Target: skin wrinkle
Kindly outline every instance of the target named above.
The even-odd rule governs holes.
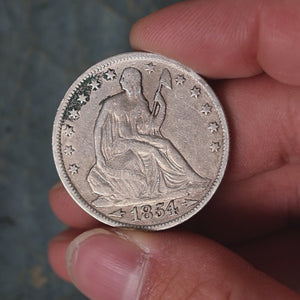
[[[253,38],[250,39],[253,40],[249,43],[256,46],[250,48],[251,51],[248,50],[249,52],[247,56],[245,52],[244,54],[244,60],[246,64],[251,66],[253,63],[253,75],[258,74],[257,75],[262,73],[263,71],[257,59],[257,52],[259,41],[259,33],[261,25],[261,21],[262,3],[261,1],[257,1],[256,12],[251,19],[252,27],[252,31],[251,29],[249,34],[249,30],[245,29],[245,32],[243,32],[243,39],[241,39],[241,41],[245,41],[249,36]]]
[[[239,27],[232,26],[232,22],[224,22],[222,17],[218,17],[217,10],[215,10],[215,6],[212,6],[210,11],[211,13],[204,12],[206,17],[202,25],[196,24],[197,27],[205,27],[205,22],[211,22],[212,18],[214,21],[214,28],[210,31],[209,31],[207,35],[207,39],[205,39],[205,34],[202,38],[205,44],[206,40],[209,43],[211,39],[211,35],[213,34],[214,30],[219,30],[221,27],[223,32],[226,32],[226,34],[218,35],[217,37],[217,41],[226,47],[226,45],[228,42],[228,35],[233,40],[237,39],[237,44],[238,44],[243,48],[249,48],[247,47],[242,47],[245,43],[245,40],[249,45],[248,38],[252,34],[248,32],[255,31],[255,22],[248,22],[248,17],[246,21],[247,25],[246,27],[244,21],[237,26]],[[243,51],[243,60],[248,63],[249,59],[249,55]],[[232,52],[227,55],[229,59],[233,54],[234,56],[235,50],[233,46]],[[258,67],[254,67],[255,72],[260,72],[255,69]],[[248,23],[252,23],[250,27]],[[248,30],[253,27],[254,29]],[[198,12],[194,11],[194,14]],[[238,30],[232,30],[236,28]],[[194,33],[197,35],[197,32]]]
[[[160,296],[159,299],[172,299],[170,293],[171,289],[175,291],[174,295],[178,297],[180,296],[179,291],[183,294],[186,300],[187,289],[191,288],[198,297],[193,299],[215,299],[219,294],[219,290],[227,294],[231,295],[233,286],[227,279],[224,273],[220,274],[216,283],[216,279],[206,275],[198,277],[192,281],[192,285],[187,275],[185,267],[175,262],[178,261],[182,255],[180,249],[173,253],[171,253],[173,258],[171,262],[167,261],[168,265],[166,264],[162,266],[160,260],[158,261],[159,267],[163,268],[167,267],[169,275],[172,272],[171,278],[168,275],[168,281],[164,276],[162,280],[155,280],[158,282],[167,282],[162,291],[159,290],[159,283],[158,288],[154,286],[151,291],[157,290]],[[206,247],[204,251],[199,250],[199,245],[189,246],[188,251],[197,251],[198,253],[195,259],[196,259],[193,270],[188,270],[196,275],[200,267],[202,271],[200,274],[213,273],[212,269],[226,270],[228,266],[228,263],[226,259],[235,265],[240,261],[240,258],[234,260],[230,253],[224,253],[222,248],[211,252]],[[216,290],[213,297],[208,297],[208,293],[205,293],[206,290],[213,290],[213,287],[217,284],[220,289]],[[153,295],[153,299],[157,299],[157,295]],[[170,270],[169,263],[174,271]],[[247,262],[246,264],[250,269],[251,267]],[[203,295],[203,298],[199,298],[199,295]],[[205,262],[202,267],[201,262]],[[225,263],[224,260],[224,256],[225,254]],[[208,270],[206,267],[207,264]]]
[[[249,178],[231,182],[226,184],[222,189],[222,192],[220,196],[224,197],[224,192],[228,191],[232,190],[232,186],[234,187],[238,183],[239,186],[251,186],[252,184],[256,185],[256,181],[262,181],[267,183],[269,191],[274,191],[278,185],[276,178],[278,175],[278,171],[282,170],[287,175],[283,177],[286,179],[280,182],[286,186],[295,187],[294,193],[290,191],[294,189],[291,189],[286,193],[290,195],[289,197],[280,197],[279,203],[283,205],[285,202],[289,203],[294,201],[294,199],[298,199],[297,194],[297,180],[295,180],[295,176],[289,175],[291,172],[289,165],[285,165],[280,168],[258,174]],[[282,211],[282,217],[290,210],[285,210],[279,205],[280,209],[278,210]],[[293,171],[297,171],[300,165],[300,164],[295,166],[291,165]],[[266,182],[265,177],[271,178],[274,176],[275,178]],[[277,192],[272,199],[276,199]],[[272,189],[272,185],[275,187]],[[284,199],[287,201],[282,201]],[[243,191],[243,187],[241,188]],[[287,219],[286,221],[288,221],[288,217]],[[300,174],[300,168],[299,171]],[[293,207],[293,205],[290,206]],[[259,188],[258,191],[259,193]],[[239,190],[238,193],[239,195]],[[279,206],[274,206],[277,207]]]
[[[290,177],[295,183],[299,177],[295,176],[288,177],[283,174],[276,174],[270,183],[262,177],[255,179],[251,183],[239,184],[238,190],[234,190],[228,185],[220,189],[217,193],[211,205],[207,207],[206,214],[202,215],[187,227],[185,227],[195,231],[195,228],[202,228],[199,233],[205,233],[228,245],[236,244],[236,242],[243,241],[245,242],[257,237],[266,235],[273,231],[288,225],[300,216],[300,211],[299,202],[293,208],[293,202],[297,201],[294,188],[286,190],[282,195],[279,191],[284,189],[284,187],[289,185],[288,181]],[[211,227],[206,225],[213,216],[219,220]],[[276,184],[278,175],[286,180],[280,187]],[[241,221],[240,233],[235,234],[235,225],[238,225]],[[248,228],[247,223],[252,221],[256,217],[256,222]],[[229,219],[236,223],[226,225]],[[223,232],[222,228],[227,228],[227,234]],[[244,215],[241,219],[236,213]],[[245,191],[244,185],[248,185],[248,189]],[[236,203],[234,209],[232,210],[233,203]],[[221,216],[217,213],[223,210]],[[294,219],[289,219],[292,213]],[[297,171],[297,167],[293,167]],[[259,182],[258,187],[256,182]]]
[[[180,27],[177,25],[178,21],[175,17],[173,22],[176,32],[179,36],[181,32],[181,40],[175,40],[172,44],[172,48],[176,48],[179,53],[183,50],[182,45],[191,40],[196,40],[200,33],[201,35],[201,40],[205,47],[205,51],[210,52],[208,48],[211,41],[211,36],[215,30],[220,31],[220,27],[227,34],[218,35],[217,43],[224,44],[225,47],[228,42],[228,35],[232,36],[237,44],[243,44],[245,39],[247,43],[244,48],[243,52],[248,51],[250,43],[247,38],[252,31],[256,31],[255,21],[256,17],[249,19],[245,14],[247,26],[244,23],[245,21],[238,27],[243,29],[237,31],[229,29],[233,27],[231,22],[235,22],[235,18],[229,22],[227,21],[229,20],[223,21],[223,13],[219,14],[219,10],[215,10],[217,3],[209,6],[199,5],[197,7],[202,10],[200,19],[198,10],[196,10],[188,4],[179,3],[182,7],[182,11],[180,15],[180,19],[184,19],[187,14],[189,21],[189,28],[195,27],[196,28],[204,28],[207,22],[212,23],[209,31],[200,30],[200,32],[191,30],[189,35],[186,34],[186,28],[182,27],[182,33]],[[145,49],[148,49],[147,44],[159,45],[163,41],[170,40],[170,36],[172,36],[172,31],[164,30],[160,30],[158,35],[156,28],[149,27],[145,35],[149,38],[145,42],[146,46]],[[202,47],[199,48],[195,47],[192,55],[201,54]],[[165,23],[169,22],[168,14],[167,16],[160,25],[164,28]],[[253,67],[253,60],[250,69],[256,69],[255,73],[258,73],[257,66]],[[235,52],[235,48],[233,47],[229,59]],[[235,37],[240,35],[240,42]],[[247,53],[244,53],[243,57],[247,57]],[[252,30],[246,30],[248,26]],[[210,63],[214,64],[214,60]],[[250,27],[248,23],[251,23]],[[215,58],[217,61],[218,57]],[[191,49],[189,49],[190,53]]]
[[[226,82],[220,82],[215,88],[217,94],[222,101],[223,98],[222,104],[226,113],[229,125],[230,131],[231,141],[231,145],[229,164],[227,170],[230,170],[230,175],[232,178],[232,168],[235,169],[237,168],[235,161],[236,161],[236,156],[239,157],[240,155],[238,148],[233,146],[240,144],[238,140],[244,137],[239,134],[240,129],[238,126],[239,122],[242,122],[241,115],[248,115],[248,107],[244,105],[242,101],[236,99],[240,99],[241,96],[240,89],[240,80],[238,81],[234,81],[233,84]],[[246,166],[240,165],[245,163],[244,159],[240,159],[240,163],[239,167],[243,170]],[[235,84],[239,91],[232,93],[233,89],[235,86]],[[239,114],[236,114],[233,108],[238,110]],[[236,175],[239,177],[241,175]]]
[[[294,62],[289,60],[289,55],[285,60],[283,57],[284,68],[278,67],[273,62],[281,58],[280,52],[286,49],[282,49],[282,45],[286,45],[290,49],[297,48],[297,43],[299,43],[298,32],[299,28],[295,27],[295,23],[291,25],[290,20],[299,19],[299,10],[296,4],[299,1],[291,0],[287,1],[281,0],[274,1],[270,0],[271,1],[261,1],[263,6],[261,20],[265,20],[260,28],[261,36],[265,36],[260,40],[263,41],[259,44],[258,55],[258,60],[264,69],[270,71],[271,76],[281,81],[289,84],[298,85],[299,83],[299,76],[290,75],[292,73],[296,73],[294,68],[290,69],[289,64],[299,65],[299,60],[296,59],[295,55],[291,53],[292,57],[295,57]],[[290,36],[295,36],[292,40]],[[272,51],[273,49],[277,49],[277,51]]]
[[[218,0],[179,3],[139,21],[132,31],[131,41],[135,48],[158,52],[175,59],[182,60],[185,64],[193,66],[195,70],[212,78],[226,77],[231,78],[252,76],[264,70],[273,77],[283,82],[289,82],[296,85],[299,77],[295,72],[295,67],[290,66],[291,59],[287,56],[283,57],[280,66],[271,62],[272,58],[278,60],[280,56],[276,42],[271,40],[272,35],[282,35],[291,49],[297,40],[297,28],[291,27],[292,21],[299,16],[292,8],[294,2],[297,8],[296,0],[283,3],[278,0],[263,1],[259,0],[247,1],[228,1],[227,5]],[[211,32],[212,27],[215,32],[214,36],[231,36],[232,47],[227,44],[222,46],[222,41],[210,37],[209,43],[205,42],[205,36]],[[212,19],[207,19],[205,14],[215,7],[215,15],[212,15]],[[164,24],[173,16],[174,21],[172,25],[173,31]],[[190,16],[197,15],[198,23],[191,18],[187,18],[185,11],[191,11]],[[277,24],[280,16],[280,22],[284,25],[277,28],[272,28],[272,22]],[[240,47],[242,40],[238,37],[246,34],[244,47]],[[226,31],[227,27],[241,28],[242,33],[238,30]],[[212,54],[216,51],[223,51],[220,56],[215,56],[212,60]],[[290,27],[295,38],[293,39],[287,37]],[[298,64],[295,50],[291,54],[291,58],[295,58],[295,63]],[[203,53],[204,60],[197,61],[196,57]],[[221,28],[217,26],[222,19],[226,20]],[[206,19],[209,22],[201,27],[202,19]],[[177,35],[177,29],[182,28],[182,34]],[[245,65],[244,61],[248,61],[247,56],[250,62]],[[280,14],[280,8],[285,15]],[[179,25],[185,23],[185,28]],[[206,62],[209,58],[210,66]],[[248,37],[247,30],[242,29],[248,27]],[[146,32],[145,27],[149,27]],[[182,47],[183,43],[187,47]],[[201,49],[205,49],[202,53]]]
[[[175,279],[178,275],[180,277],[182,271],[176,262],[177,257],[178,253],[173,253],[173,249],[171,250],[168,248],[172,245],[166,244],[168,245],[161,245],[160,250],[161,253],[169,253],[169,258],[171,258],[171,264],[167,259],[165,262],[160,259],[153,261],[152,266],[155,262],[154,271],[154,273],[158,274],[157,269],[163,268],[162,269],[166,268],[168,270],[168,274],[163,274],[161,274],[161,280],[155,280],[155,285],[153,285],[149,291],[149,296],[151,295],[155,295],[155,300],[157,296],[159,300],[164,300],[164,295],[167,295],[168,292],[172,286]],[[166,283],[163,288],[160,292],[160,287],[162,283]],[[166,275],[167,275],[168,279],[169,280],[165,280]],[[158,290],[159,295],[156,295]]]
[[[277,93],[275,103],[271,102],[273,109],[269,112],[267,111],[267,102],[264,109],[270,114],[270,118],[276,120],[275,124],[265,122],[261,122],[265,128],[261,134],[268,135],[268,132],[276,131],[283,134],[276,134],[281,139],[276,141],[270,141],[275,143],[275,147],[280,149],[278,150],[275,156],[265,147],[270,147],[267,142],[263,149],[267,149],[264,151],[267,158],[275,157],[272,160],[260,162],[260,166],[253,171],[249,170],[247,175],[241,177],[238,173],[234,180],[228,178],[228,176],[225,177],[225,182],[239,182],[240,180],[244,180],[267,171],[274,170],[294,161],[297,163],[299,159],[295,158],[295,157],[299,156],[297,149],[300,147],[295,147],[295,139],[297,139],[297,144],[300,144],[300,137],[297,133],[300,125],[300,118],[296,108],[300,104],[297,100],[296,88],[282,89],[280,85],[272,85],[267,88],[271,90],[269,91],[264,90],[264,98],[272,97],[272,94]],[[248,114],[248,106],[243,107],[242,102],[237,102],[237,98],[241,96],[240,92],[232,95],[231,91],[234,87],[233,83],[227,87],[226,82],[216,87],[217,96],[218,94],[221,99],[226,95],[226,101],[223,100],[223,106],[225,111],[229,117],[228,120],[231,136],[235,136],[235,140],[231,140],[231,145],[237,145],[240,138],[239,136],[238,123],[243,121],[239,118],[234,119],[235,112],[228,108],[238,104],[239,106],[239,111],[246,115]],[[238,166],[232,164],[232,160],[237,161],[236,155],[240,156],[242,154],[236,152],[238,148],[236,146],[231,148],[228,170],[231,172],[233,167],[235,170]],[[281,105],[281,101],[278,97],[278,93],[282,94],[281,98],[288,98],[286,108],[280,109]],[[254,81],[252,86],[246,85],[245,87],[254,91],[261,86],[256,86]],[[253,80],[261,79],[264,76],[267,81],[272,84],[272,79],[265,75],[259,75],[257,79]],[[237,81],[239,91],[243,85],[243,82],[239,83]],[[261,113],[257,109],[252,112],[255,113]],[[256,98],[254,94],[250,99]],[[244,141],[246,137],[242,137]],[[230,177],[232,177],[232,173],[230,173]],[[256,130],[258,125],[255,125]]]
[[[163,300],[170,295],[169,292],[171,289],[172,291],[173,281],[179,276],[180,279],[180,276],[181,271],[178,267],[171,277],[168,278],[168,281],[161,281],[166,283],[163,290],[160,293],[160,295],[159,300]]]
[[[210,300],[220,299],[215,297],[219,294],[215,293],[214,295],[211,295],[211,290],[213,290],[211,286],[215,286],[211,282],[215,283],[213,279],[210,278],[206,280],[199,282],[200,281],[195,282],[191,291],[189,295],[188,293],[186,299],[200,299],[207,300],[212,299]],[[223,283],[219,285],[219,288],[217,289],[222,291],[222,299],[231,299],[232,292],[233,288],[233,285],[230,285],[230,289],[227,285],[224,285],[224,282],[226,282],[226,279],[223,280],[217,280],[222,282]],[[209,288],[204,288],[206,286]],[[214,291],[216,292],[216,288]],[[208,290],[208,292],[204,291]],[[192,296],[195,295],[195,297]]]
[[[257,12],[256,24],[257,26],[256,31],[255,46],[254,51],[253,55],[254,53],[255,60],[263,72],[265,72],[265,70],[263,68],[259,58],[260,56],[260,46],[262,38],[262,36],[261,29],[264,23],[264,10],[266,6],[264,4],[266,3],[263,1],[258,1]]]
[[[231,186],[235,186],[238,182],[239,185],[249,185],[254,180],[259,181],[259,178],[264,179],[269,172],[269,177],[272,177],[272,175],[277,175],[276,178],[278,175],[278,171],[276,174],[275,172],[281,169],[283,169],[282,171],[286,173],[285,176],[285,180],[280,182],[280,183],[286,185],[284,186],[294,187],[296,191],[292,192],[290,191],[294,189],[289,189],[288,195],[289,193],[291,197],[287,197],[292,201],[296,200],[297,204],[299,200],[299,198],[297,195],[297,185],[298,187],[297,181],[293,175],[296,175],[295,172],[291,173],[289,169],[289,165],[286,164],[280,168],[265,172],[263,172],[252,177],[235,182],[231,182],[230,184],[226,184],[224,188],[229,190],[232,189]],[[295,168],[297,172],[298,168],[300,171],[300,164],[296,165],[291,165],[291,167],[296,167]],[[267,181],[263,180],[268,183],[268,189],[271,190],[270,186],[272,181],[273,180]],[[274,187],[278,187],[278,184],[275,177]],[[280,201],[280,203],[284,203],[286,201]],[[284,199],[281,195],[280,200]],[[286,196],[285,199],[287,198]],[[293,169],[294,172],[294,168]]]
[[[170,246],[167,239],[166,243],[162,243],[159,248],[160,248],[159,253],[169,253],[168,258],[161,257],[157,259],[153,259],[151,264],[154,268],[152,270],[154,274],[161,274],[160,279],[156,278],[155,285],[153,285],[146,290],[148,290],[146,294],[147,296],[151,295],[150,299],[174,299],[170,297],[170,290],[177,290],[177,287],[182,293],[182,289],[186,286],[189,287],[189,279],[184,279],[185,270],[182,270],[182,266],[177,263],[181,256],[182,256],[181,251],[175,250],[171,244]],[[168,274],[162,273],[157,270],[166,269],[168,270]],[[161,284],[167,282],[167,285],[163,285],[163,290],[161,290]],[[182,243],[181,238],[177,242],[178,244]],[[178,294],[176,291],[173,296]],[[166,274],[169,279],[166,280]],[[196,286],[199,285],[197,280]],[[177,283],[179,278],[179,284]],[[193,281],[193,286],[195,285]]]
[[[299,164],[300,158],[299,152],[298,154],[296,149],[300,148],[297,144],[300,144],[300,137],[298,133],[297,133],[300,127],[300,120],[299,115],[296,109],[292,109],[291,107],[295,107],[295,103],[290,101],[285,103],[287,103],[287,108],[284,113],[286,122],[279,122],[280,126],[281,125],[279,130],[284,133],[277,136],[282,137],[280,144],[279,142],[280,150],[277,159],[268,166],[259,172],[246,177],[234,180],[230,180],[227,182],[234,182],[239,183],[257,176],[280,169],[288,165],[295,165]]]
[[[196,296],[196,298],[192,298],[192,297],[186,299],[205,299],[205,300],[210,299],[214,300],[217,299],[240,299],[240,297],[235,298],[231,296],[236,293],[234,293],[235,288],[235,284],[232,283],[237,281],[230,279],[232,280],[228,280],[228,277],[223,274],[219,279],[218,277],[217,283],[218,289],[216,289],[216,283],[215,278],[209,278],[205,280],[195,282],[194,286],[194,290],[193,292]],[[226,269],[226,266],[222,269],[223,261],[219,266],[218,261],[216,264],[218,269],[222,270]],[[231,278],[231,274],[227,274],[230,278]],[[211,291],[215,292],[212,296]],[[200,298],[199,295],[203,296],[203,298]],[[220,290],[222,295],[220,298]]]
[[[289,101],[285,101],[286,106],[285,110],[285,114],[287,121],[281,123],[283,133],[282,138],[286,138],[283,142],[285,146],[282,151],[284,156],[287,163],[300,163],[300,151],[296,149],[300,149],[300,137],[299,133],[300,123],[300,116],[298,106],[300,107],[299,99],[289,99]],[[287,99],[293,96],[288,94]]]
[[[162,291],[159,291],[159,300],[171,299],[170,296],[170,290],[174,290],[175,287],[175,294],[172,296],[177,295],[178,297],[178,293],[176,289],[183,289],[184,285],[184,281],[179,287],[177,280],[177,278],[182,279],[182,270],[178,268],[177,269],[173,275],[169,278],[167,283]],[[193,282],[192,288],[190,294],[191,294],[189,298],[188,294],[189,295],[186,291],[186,288],[183,294],[185,295],[185,299],[193,299],[191,296],[193,294],[197,295],[197,298],[193,298],[196,299],[203,299],[198,296],[202,295],[206,298],[202,298],[205,299],[210,299],[209,295],[205,293],[203,293],[203,287],[207,285],[210,285],[211,279],[209,279],[205,281],[200,281],[198,280]],[[188,288],[190,288],[190,285],[187,285]],[[152,298],[155,299],[157,298]]]
[[[205,293],[202,293],[201,289],[200,287],[195,285],[193,289],[186,295],[186,299],[203,299],[207,300],[211,299],[211,296]]]
[[[239,184],[244,183],[262,175],[265,175],[269,173],[272,174],[273,171],[276,171],[280,169],[285,167],[285,166],[290,164],[283,159],[279,161],[278,160],[278,164],[270,168],[261,171],[251,175],[243,178],[227,180],[223,181],[226,185],[231,184]]]

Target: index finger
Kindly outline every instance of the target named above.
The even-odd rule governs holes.
[[[184,63],[203,75],[214,78],[236,78],[253,76],[264,71],[274,78],[282,82],[294,85],[300,85],[300,21],[300,2],[296,0],[285,1],[279,0],[247,0],[243,1],[229,0],[191,0],[178,3],[154,13],[140,20],[133,26],[130,37],[132,47],[136,49],[159,53],[180,61]]]

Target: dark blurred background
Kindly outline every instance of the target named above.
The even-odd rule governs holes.
[[[48,204],[48,190],[58,179],[52,157],[51,141],[52,125],[58,104],[73,81],[90,66],[107,57],[131,50],[128,41],[129,30],[136,20],[162,7],[179,1],[139,0],[85,0],[0,0],[0,142],[0,197],[1,201],[0,218],[0,299],[6,300],[25,299],[86,299],[74,287],[58,278],[49,267],[47,260],[47,244],[50,238],[64,229],[64,225],[59,222],[52,213]]]

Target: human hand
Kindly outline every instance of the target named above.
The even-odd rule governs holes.
[[[175,230],[154,233],[120,229],[110,229],[94,220],[79,208],[60,185],[50,191],[50,202],[53,210],[60,219],[73,228],[53,239],[49,245],[49,260],[56,273],[66,280],[71,280],[85,295],[93,299],[160,299],[300,299],[289,287],[300,292],[300,240],[299,236],[300,196],[299,189],[300,167],[300,71],[300,2],[296,0],[287,1],[277,0],[247,0],[243,1],[227,0],[193,1],[180,3],[157,12],[138,22],[131,31],[131,44],[136,49],[160,53],[187,64],[202,75],[216,79],[211,83],[225,109],[231,132],[231,150],[228,168],[223,181],[215,196],[204,209],[191,220]],[[69,276],[65,264],[65,253],[68,246],[67,257]]]

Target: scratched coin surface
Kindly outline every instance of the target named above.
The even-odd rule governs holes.
[[[53,149],[56,166],[62,182],[67,190],[80,207],[97,219],[112,226],[132,227],[153,230],[167,229],[183,222],[198,212],[210,199],[218,187],[223,176],[228,158],[229,144],[228,130],[222,107],[212,90],[200,76],[190,69],[177,62],[156,54],[133,52],[111,57],[91,67],[76,80],[67,92],[58,109],[53,130]]]

